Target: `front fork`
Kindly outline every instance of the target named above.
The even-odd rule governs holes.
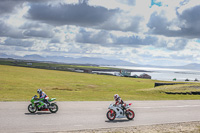
[[[32,101],[32,107],[33,109],[35,105]]]
[[[33,102],[32,105],[32,109],[35,109],[36,106]]]

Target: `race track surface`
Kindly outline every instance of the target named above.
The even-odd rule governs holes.
[[[95,129],[102,128],[121,127],[130,126],[147,125],[160,124],[181,122],[200,121],[200,114],[199,116],[200,108],[200,100],[179,100],[175,101],[128,101],[125,103],[133,103],[131,107],[134,111],[136,115],[134,120],[130,121],[125,118],[121,119],[117,119],[111,122],[107,119],[106,114],[108,110],[107,108],[112,101],[104,101],[100,102],[96,101],[89,102],[85,101],[81,102],[57,102],[59,109],[57,113],[53,114],[49,112],[39,112],[32,114],[28,112],[27,107],[30,103],[28,102],[0,102],[0,132],[4,133],[23,132],[49,132],[66,131],[88,129]]]

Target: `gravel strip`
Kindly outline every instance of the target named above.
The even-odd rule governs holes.
[[[175,123],[165,124],[153,125],[141,126],[137,126],[121,128],[112,128],[96,129],[78,130],[74,131],[60,132],[55,132],[58,133],[200,133],[200,122],[185,122],[181,123]]]

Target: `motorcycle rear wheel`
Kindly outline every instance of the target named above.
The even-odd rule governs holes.
[[[32,104],[29,104],[28,107],[28,111],[31,113],[35,113],[37,110],[37,106],[32,107]]]
[[[134,111],[130,110],[127,110],[126,112],[126,116],[128,120],[132,120],[135,116],[135,115]]]
[[[116,115],[115,111],[113,110],[112,109],[113,113],[112,114],[110,109],[107,113],[107,118],[111,121],[113,121],[115,119]]]
[[[57,104],[53,103],[51,105],[50,103],[49,109],[51,113],[56,113],[58,111],[58,107]]]

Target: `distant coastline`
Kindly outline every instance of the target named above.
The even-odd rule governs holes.
[[[167,68],[161,68],[145,67],[133,67],[117,66],[108,66],[110,67],[126,69],[136,70],[140,69],[141,70],[145,72],[143,73],[149,74],[152,78],[152,79],[156,80],[167,81],[175,81],[172,79],[176,79],[176,81],[184,82],[187,81],[196,81],[200,80],[200,71],[196,70],[181,69]],[[133,70],[132,75],[137,74],[141,74],[144,72],[137,71],[139,72],[135,71],[135,73]]]

